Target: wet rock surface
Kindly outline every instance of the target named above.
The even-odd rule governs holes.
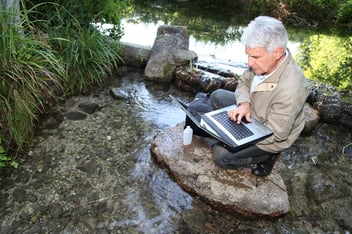
[[[73,97],[57,107],[40,125],[33,143],[22,157],[18,158],[19,168],[2,175],[0,197],[0,233],[182,233],[320,233],[347,232],[352,229],[351,184],[352,136],[343,127],[321,122],[308,134],[303,134],[291,148],[281,154],[281,162],[276,169],[280,174],[287,188],[290,210],[284,217],[273,219],[258,218],[250,219],[217,210],[190,193],[185,192],[168,173],[166,169],[151,158],[150,149],[154,136],[184,120],[184,115],[168,98],[169,93],[188,102],[194,95],[171,86],[165,86],[144,81],[142,73],[125,69],[110,79],[105,86],[86,96]],[[110,93],[111,88],[125,89],[130,96],[126,99],[114,99]],[[94,103],[104,108],[97,108],[93,114],[86,113],[78,106],[83,103]],[[78,112],[86,114],[86,118],[79,120],[71,120],[65,115],[71,112]]]
[[[342,126],[348,130],[348,131],[352,132],[352,96],[351,92],[344,90],[341,91],[334,87],[329,86],[324,84],[312,84],[310,94],[307,101],[318,111],[321,119],[324,122]]]
[[[231,214],[239,214],[248,217],[264,216],[271,217],[277,217],[286,214],[289,210],[289,204],[287,190],[285,185],[281,176],[274,167],[273,172],[267,177],[257,177],[251,174],[251,167],[235,170],[228,170],[222,169],[215,165],[212,159],[211,144],[212,139],[193,136],[193,140],[191,145],[183,146],[182,138],[184,124],[180,124],[172,128],[167,129],[157,135],[154,140],[151,147],[152,155],[160,162],[167,167],[174,178],[185,190],[198,196],[209,203],[216,209],[227,212]]]

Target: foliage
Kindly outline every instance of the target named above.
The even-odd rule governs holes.
[[[68,76],[66,81],[67,85],[67,91],[72,94],[84,91],[89,90],[95,86],[101,84],[107,76],[111,74],[113,68],[117,68],[117,62],[121,60],[119,56],[121,49],[120,44],[115,41],[108,43],[105,41],[105,37],[98,31],[93,29],[88,29],[90,30],[82,31],[75,35],[73,34],[67,37],[68,41],[57,41],[52,45],[59,50],[64,63],[65,69],[68,73]]]
[[[50,47],[44,34],[37,31],[28,20],[28,11],[21,15],[17,12],[5,10],[3,6],[0,11],[0,26],[2,33],[0,44],[0,74],[1,78],[0,85],[0,119],[1,135],[6,146],[14,146],[16,150],[20,150],[32,139],[34,132],[33,131],[37,114],[44,110],[46,102],[54,97],[51,87],[53,85],[57,87],[61,87],[60,80],[63,76],[64,72],[59,60],[56,58],[55,53]]]
[[[120,38],[123,33],[120,24],[121,17],[130,4],[130,0],[101,0],[97,1],[93,0],[56,0],[45,4],[40,0],[33,0],[29,1],[26,1],[28,6],[31,7],[36,6],[38,14],[32,14],[32,20],[36,20],[40,19],[46,21],[46,20],[55,18],[59,13],[61,20],[60,25],[68,28],[75,25],[77,23],[83,28],[90,28],[93,23],[108,23],[113,25],[113,28],[109,29],[109,33],[116,38]],[[50,21],[50,26],[54,27],[58,26],[56,21]],[[71,21],[73,16],[76,22]]]
[[[160,21],[170,25],[186,25],[190,33],[195,39],[207,42],[214,42],[217,44],[223,44],[230,41],[236,40],[240,37],[241,32],[239,27],[231,27],[231,25],[239,25],[247,23],[246,17],[241,17],[242,12],[240,12],[238,7],[232,7],[230,12],[228,9],[230,9],[224,1],[190,1],[186,2],[164,1],[148,1],[134,0],[133,8],[129,14],[132,15],[136,14],[140,18],[134,17],[132,20],[150,23],[157,23]]]
[[[335,18],[340,2],[339,0],[291,0],[286,2],[289,13],[287,16],[287,20],[289,20],[294,24],[301,26],[313,26],[315,27],[321,25],[332,25],[335,20]]]
[[[48,20],[46,25],[41,27],[50,35],[49,42],[52,48],[57,51],[57,56],[61,58],[61,61],[67,73],[64,83],[66,94],[73,94],[88,90],[96,85],[100,85],[106,77],[106,76],[111,74],[113,68],[117,68],[117,63],[122,60],[119,56],[122,48],[120,44],[117,40],[108,39],[97,29],[93,27],[84,28],[74,16],[67,13],[60,15],[63,11],[63,8],[57,14]],[[71,25],[68,27],[64,26],[68,16],[70,16]],[[55,21],[58,26],[54,27],[49,26],[54,24]]]
[[[349,0],[339,6],[339,10],[338,10],[336,22],[338,26],[339,25],[344,26],[350,29],[352,29],[352,0]]]
[[[176,25],[173,19],[175,14],[179,18],[190,19],[189,25],[193,26],[192,19],[197,18],[197,15],[202,15],[202,21],[205,21],[207,17],[217,20],[218,17],[225,26],[234,22],[247,24],[249,19],[251,19],[258,15],[269,15],[281,19],[286,25],[295,26],[303,26],[310,27],[350,25],[352,21],[351,9],[352,1],[350,0],[345,1],[337,0],[275,0],[271,1],[265,0],[242,0],[238,1],[224,0],[203,1],[203,0],[184,1],[152,0],[134,0],[134,6],[133,11],[144,19],[144,21],[148,18],[154,21],[161,20],[167,23],[171,22]]]
[[[6,151],[2,145],[1,144],[2,141],[0,136],[0,168],[4,167],[9,164],[7,163],[10,162],[10,165],[15,168],[19,167],[18,166],[18,163],[15,161],[10,161],[12,160],[11,157],[10,157],[6,155]]]
[[[297,56],[299,65],[302,67],[307,77],[319,81],[329,83],[342,89],[352,89],[352,53],[351,55],[352,47],[352,37],[341,37],[326,35],[314,35],[311,36],[301,44],[299,52]]]

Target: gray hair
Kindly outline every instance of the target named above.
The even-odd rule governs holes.
[[[277,48],[281,47],[285,49],[287,48],[288,39],[288,35],[286,30],[282,22],[277,19],[267,16],[259,16],[250,22],[248,26],[244,31],[242,35],[241,40],[242,44],[246,47],[253,48],[262,47],[266,49],[269,53],[273,52]]]

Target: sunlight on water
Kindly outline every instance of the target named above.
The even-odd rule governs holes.
[[[238,41],[233,41],[228,43],[224,45],[220,45],[212,42],[207,42],[197,41],[194,37],[190,36],[189,41],[189,49],[197,53],[197,54],[201,60],[208,61],[219,60],[237,64],[247,64],[247,57],[244,51],[242,44]],[[129,21],[123,18],[122,22],[124,33],[124,35],[121,39],[122,42],[126,42],[138,44],[152,47],[157,34],[157,30],[160,25],[164,25],[162,21],[160,21],[156,24],[152,23],[140,23],[136,24],[128,22]],[[288,47],[294,56],[295,56],[299,43],[295,42],[289,42]]]
[[[240,42],[237,41],[229,43],[226,45],[218,45],[214,43],[210,42],[205,42],[197,41],[194,37],[190,36],[189,41],[189,49],[197,53],[198,56],[203,59],[218,59],[232,61],[236,63],[246,63],[247,56],[243,52],[243,48]],[[121,39],[121,41],[126,42],[149,46],[152,46],[156,37],[158,27],[164,23],[160,21],[156,24],[150,23],[142,23],[136,24],[127,22],[127,20],[122,20],[122,24],[124,29],[124,35]]]

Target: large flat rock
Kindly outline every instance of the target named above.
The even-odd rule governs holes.
[[[154,158],[168,169],[179,185],[189,192],[198,196],[210,204],[215,208],[230,213],[243,215],[249,217],[265,216],[270,217],[278,217],[283,215],[289,211],[290,206],[286,187],[281,176],[275,167],[270,175],[264,178],[252,175],[250,167],[236,170],[223,169],[215,165],[212,159],[212,154],[209,139],[193,136],[192,144],[187,146],[183,146],[182,138],[183,128],[182,123],[159,133],[154,139],[151,147],[151,151]]]

